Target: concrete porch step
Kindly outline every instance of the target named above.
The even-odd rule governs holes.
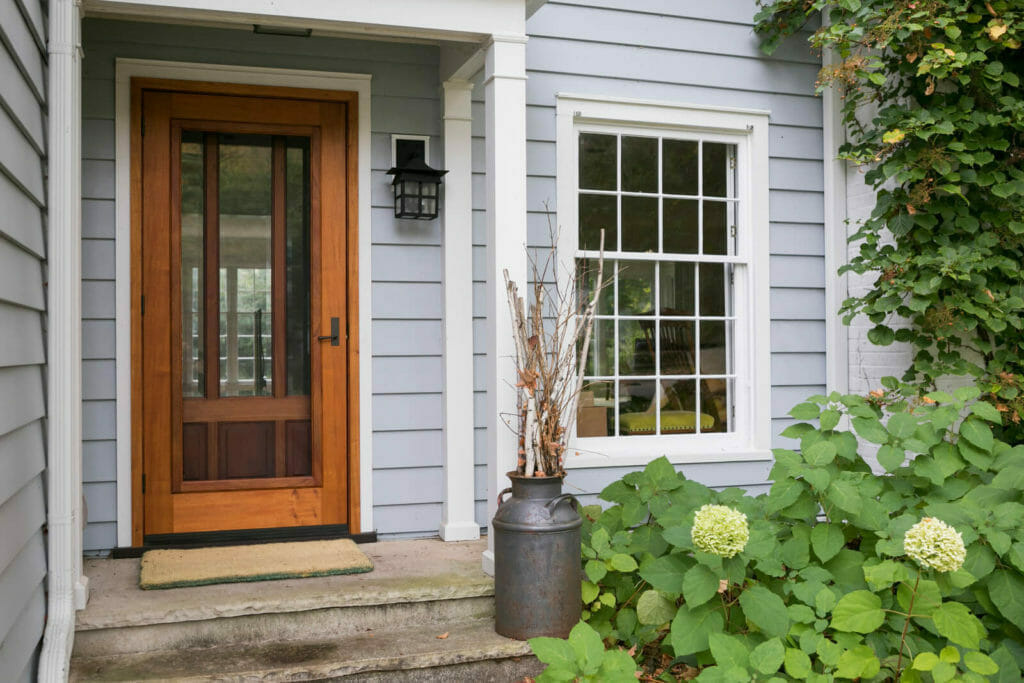
[[[139,560],[89,560],[84,568],[91,581],[89,606],[78,614],[72,665],[74,680],[311,680],[337,678],[393,681],[475,680],[513,681],[538,669],[525,644],[493,634],[493,581],[481,571],[482,542],[444,543],[438,540],[386,541],[359,546],[374,562],[375,570],[367,574],[217,585],[145,591],[138,588]],[[449,638],[435,637],[447,631]]]
[[[440,639],[438,629],[429,625],[410,628],[355,633],[344,637],[257,643],[242,646],[198,648],[189,650],[159,651],[103,657],[77,657],[72,661],[71,681],[135,681],[158,680],[195,681],[277,681],[320,680],[425,682],[430,681],[488,681],[507,683],[538,674],[544,667],[529,654],[528,644],[499,637],[493,630],[493,623],[490,619],[464,622],[446,631],[447,637]]]

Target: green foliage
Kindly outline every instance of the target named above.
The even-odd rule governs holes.
[[[610,649],[606,651],[598,633],[584,622],[580,622],[572,630],[567,640],[544,637],[533,638],[528,641],[535,655],[548,666],[537,679],[538,683],[552,683],[566,681],[591,681],[595,682],[618,681],[635,681],[636,666],[630,655],[622,650]]]
[[[961,390],[955,395],[936,392],[922,399],[830,395],[812,397],[791,412],[819,423],[799,422],[782,433],[797,442],[800,450],[776,449],[770,490],[754,498],[735,488],[717,492],[686,478],[662,458],[608,486],[600,495],[611,506],[583,508],[584,619],[617,658],[629,657],[648,674],[666,681],[697,675],[699,681],[847,680],[902,681],[1020,681],[1024,656],[1024,446],[1013,447],[993,435],[993,417],[977,407],[977,391]],[[967,551],[963,568],[946,574],[923,569],[903,553],[903,534],[923,517],[941,518],[961,534]],[[695,512],[706,503],[731,506],[747,515],[751,539],[740,553],[728,559],[696,551],[690,537]],[[543,680],[590,680],[600,658],[543,641],[547,650],[534,649],[553,673]],[[856,433],[893,454],[877,474],[863,458]],[[610,673],[592,680],[634,681],[633,670],[623,666],[620,679]]]
[[[877,191],[875,208],[852,238],[860,244],[859,254],[843,269],[876,276],[872,289],[847,300],[843,308],[846,321],[863,314],[876,326],[867,335],[874,345],[910,342],[916,354],[903,380],[926,392],[941,375],[973,375],[993,409],[978,408],[980,418],[1005,425],[1013,442],[1022,441],[1024,346],[1024,283],[1019,274],[1024,257],[1024,135],[1024,3],[1014,0],[761,0],[755,26],[768,53],[820,16],[823,20],[810,39],[811,45],[836,57],[821,70],[818,86],[838,88],[849,142],[841,150],[841,157],[866,167],[865,181]],[[894,315],[910,321],[908,328],[894,329]]]

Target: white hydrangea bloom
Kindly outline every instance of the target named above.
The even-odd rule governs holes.
[[[727,558],[731,558],[744,549],[749,539],[749,529],[746,515],[729,506],[705,504],[696,512],[691,533],[691,537],[696,547],[704,552]]]
[[[965,548],[961,534],[952,527],[939,519],[926,517],[909,529],[904,536],[904,549],[906,554],[925,568],[930,568],[940,572],[952,572],[961,568],[965,558]]]

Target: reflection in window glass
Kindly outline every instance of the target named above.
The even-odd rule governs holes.
[[[220,396],[272,396],[272,313],[271,158],[271,136],[221,135],[219,147],[219,186],[220,364]]]
[[[619,225],[619,234],[606,245],[607,288],[599,308],[585,372],[585,391],[581,397],[577,431],[579,436],[683,435],[735,430],[731,416],[735,370],[734,355],[733,273],[740,261],[736,247],[737,208],[742,198],[737,195],[736,145],[698,139],[595,133],[580,133],[579,187],[579,267],[591,264],[597,248],[595,236],[599,225]],[[581,269],[582,291],[593,291],[592,275]]]
[[[285,192],[286,248],[286,322],[285,326],[287,390],[287,395],[308,395],[310,391],[310,215],[309,159],[310,151],[309,138],[288,138],[286,145]]]
[[[202,133],[183,132],[181,140],[180,217],[181,243],[180,295],[181,307],[181,367],[182,395],[185,399],[205,396],[204,333],[205,202],[204,197],[204,146]]]

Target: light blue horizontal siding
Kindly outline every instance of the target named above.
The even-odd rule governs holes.
[[[386,171],[390,166],[390,134],[405,133],[431,136],[432,162],[439,165],[442,145],[436,47],[322,38],[299,41],[238,31],[88,19],[85,24],[83,123],[89,139],[84,146],[83,259],[83,371],[95,382],[86,395],[87,490],[99,507],[87,533],[87,547],[99,550],[113,545],[113,525],[102,501],[113,494],[114,387],[111,342],[113,338],[113,66],[115,56],[372,73],[371,218],[373,399],[375,522],[380,533],[399,535],[434,533],[440,520],[443,454],[441,224],[395,221]],[[705,105],[768,109],[771,113],[770,141],[771,303],[772,381],[777,388],[817,386],[824,383],[824,266],[821,101],[812,95],[818,60],[796,40],[770,59],[760,54],[751,30],[754,2],[697,4],[660,0],[594,0],[590,2],[548,2],[529,22],[527,102],[529,245],[545,245],[555,206],[555,93],[566,92],[662,100]],[[475,401],[473,406],[476,446],[478,510],[482,510],[485,430],[485,254],[483,100],[479,82],[473,105],[473,284]],[[754,487],[764,480],[760,466],[731,463],[717,468],[718,476],[694,470],[709,481],[729,480]],[[619,473],[610,470],[581,478],[590,490]]]
[[[771,327],[761,332],[771,347],[773,433],[784,429],[787,418],[779,406],[797,401],[801,392],[820,389],[825,381],[825,302],[822,110],[813,88],[821,60],[800,40],[791,41],[770,58],[761,54],[751,28],[757,8],[753,0],[724,3],[684,3],[673,0],[553,0],[545,4],[528,22],[527,80],[528,243],[534,247],[548,243],[548,210],[556,211],[555,105],[557,93],[632,98],[708,106],[752,108],[769,111],[769,261],[759,266],[769,268]],[[742,486],[755,493],[764,489],[770,463],[719,462],[681,467],[688,476],[714,487]],[[483,351],[485,272],[474,266],[474,313],[480,324],[474,328],[478,353],[475,363],[476,388],[477,463],[485,462],[485,357]],[[565,489],[589,499],[630,468],[617,468],[570,469]],[[474,91],[474,151],[483,148],[483,90]],[[475,187],[483,185],[483,160],[474,159]],[[481,511],[485,503],[484,478],[478,477],[476,497]],[[474,208],[483,208],[484,194],[474,192]],[[482,230],[473,239],[478,246],[484,234]]]
[[[83,63],[83,414],[83,467],[90,522],[85,535],[85,549],[99,552],[115,546],[116,485],[114,324],[115,234],[114,175],[114,91],[115,59],[121,57],[371,74],[371,186],[360,188],[371,196],[371,312],[374,347],[364,360],[373,366],[373,441],[375,521],[381,534],[435,533],[438,525],[423,525],[440,514],[419,515],[417,506],[440,506],[444,488],[438,473],[443,463],[441,345],[441,222],[401,221],[394,219],[390,186],[391,134],[430,135],[431,163],[440,167],[442,149],[437,50],[434,46],[324,38],[299,40],[244,31],[87,19],[83,27],[86,58]],[[403,495],[406,491],[418,501],[411,507]]]
[[[44,274],[45,258],[45,49],[42,41],[44,8],[42,0],[0,0],[0,141],[0,304],[0,681],[34,681],[38,649],[45,621],[44,582],[46,577],[44,475],[46,461],[44,425],[45,332],[44,324],[45,302]]]

